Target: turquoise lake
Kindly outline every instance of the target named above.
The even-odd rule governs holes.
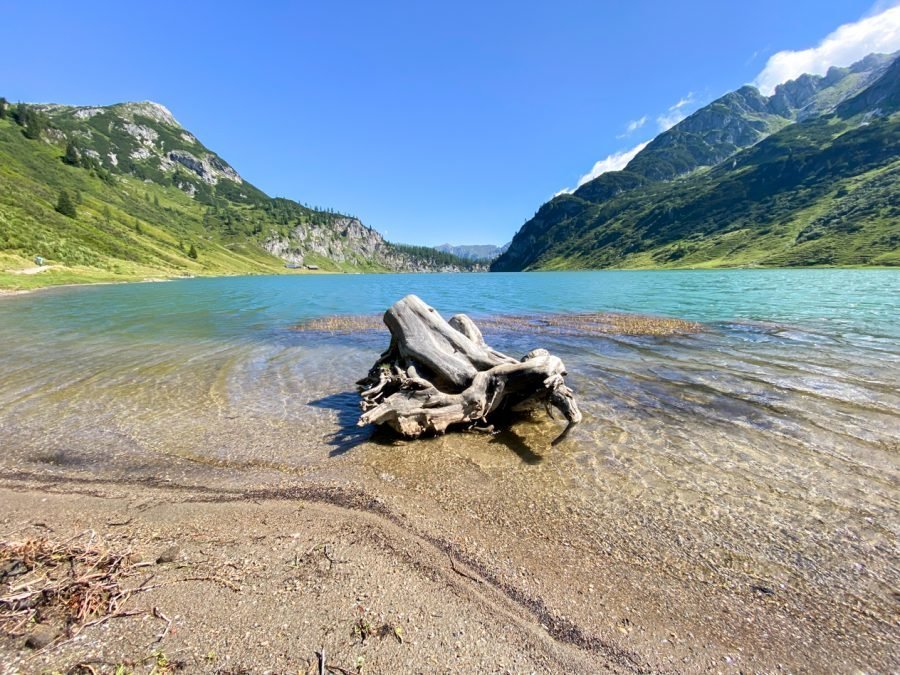
[[[507,274],[331,275],[201,278],[156,285],[134,284],[58,289],[8,300],[0,310],[4,331],[31,330],[101,334],[112,328],[116,333],[159,337],[179,335],[202,338],[230,334],[241,336],[275,330],[305,318],[337,314],[379,313],[408,292],[419,295],[447,316],[463,310],[471,315],[532,312],[609,311],[656,314],[708,322],[752,320],[796,323],[816,328],[850,331],[876,338],[897,338],[900,332],[897,319],[900,309],[900,272],[889,270],[732,270],[724,271],[619,271]]]
[[[29,443],[53,446],[62,434],[87,433],[93,445],[117,444],[116,455],[122,454],[121,438],[107,438],[94,425],[99,419],[122,422],[138,415],[151,427],[164,421],[168,432],[185,411],[191,416],[188,438],[203,413],[260,414],[273,424],[321,426],[323,408],[305,404],[332,395],[347,421],[356,411],[355,383],[386,345],[386,334],[308,334],[292,329],[306,319],[336,315],[377,315],[406,293],[416,293],[446,316],[464,311],[474,318],[504,315],[603,311],[646,314],[694,320],[706,326],[702,333],[665,338],[633,336],[583,337],[488,331],[486,336],[513,355],[543,345],[563,357],[589,413],[592,405],[613,406],[662,425],[672,415],[672,431],[715,423],[741,425],[767,435],[779,434],[836,449],[857,443],[888,471],[896,469],[894,458],[880,457],[879,443],[895,443],[900,434],[900,272],[888,270],[735,270],[727,271],[620,271],[520,274],[329,275],[220,278],[54,289],[0,301],[0,421],[12,435],[25,432]],[[279,461],[294,462],[298,456],[295,450],[274,452]],[[87,449],[70,449],[69,463]]]
[[[870,635],[882,655],[893,629],[894,593],[900,585],[900,272],[888,270],[734,270],[726,271],[618,271],[520,274],[324,275],[193,279],[167,282],[54,289],[0,299],[0,475],[8,480],[143,480],[191,487],[289,485],[301,481],[353,484],[441,514],[435,521],[506,518],[541,507],[568,513],[566,542],[582,542],[585,551],[615,541],[615,555],[657,566],[682,582],[797,589],[797,622],[813,604],[834,635],[854,635],[861,654]],[[359,400],[354,386],[388,344],[387,332],[331,333],[294,330],[305,319],[338,315],[374,315],[408,293],[415,293],[446,316],[465,311],[475,320],[509,314],[628,312],[700,321],[702,331],[664,336],[539,334],[493,328],[484,337],[496,348],[518,357],[539,345],[562,357],[586,418],[563,444],[549,449],[561,423],[544,417],[494,437],[458,434],[397,445],[355,426]],[[528,539],[528,533],[510,526],[511,536]]]

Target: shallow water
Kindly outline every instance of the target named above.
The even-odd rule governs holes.
[[[600,554],[659,570],[672,580],[769,593],[793,590],[798,617],[814,602],[827,609],[835,636],[852,636],[861,650],[860,631],[884,639],[895,630],[900,493],[900,272],[871,270],[737,270],[729,271],[619,272],[465,275],[360,275],[229,278],[53,290],[0,301],[0,471],[7,475],[136,476],[190,484],[252,485],[267,480],[345,480],[381,489],[422,508],[420,527],[464,538],[463,523],[499,522],[513,539],[482,541],[494,560],[504,551],[520,562],[532,554],[515,548],[551,539],[587,557]],[[548,450],[559,425],[542,417],[496,437],[460,435],[395,445],[353,426],[359,409],[353,386],[387,344],[386,333],[328,334],[292,330],[303,319],[339,314],[374,314],[412,291],[447,316],[462,310],[475,318],[514,313],[621,311],[677,317],[702,322],[701,333],[669,336],[528,335],[496,328],[485,332],[492,346],[518,356],[539,345],[564,358],[586,419],[563,445]]]

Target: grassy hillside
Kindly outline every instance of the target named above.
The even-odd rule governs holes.
[[[863,88],[848,86],[844,79],[832,74],[833,87],[805,87],[816,94],[808,99],[802,121],[748,126],[753,117],[742,113],[738,124],[726,114],[720,102],[713,103],[684,128],[649,146],[654,151],[642,158],[640,153],[624,171],[603,174],[574,193],[553,198],[519,231],[509,251],[492,266],[494,270],[749,266],[900,265],[900,113],[896,102],[900,84],[900,62],[896,60]],[[726,98],[751,111],[775,107],[783,91],[766,100],[747,87]],[[735,135],[722,132],[728,128],[761,133],[764,139],[735,152]],[[822,106],[824,101],[840,103],[823,114],[812,115],[810,106]],[[712,167],[696,166],[697,158],[722,156]],[[686,165],[695,167],[668,180],[655,180],[654,175],[668,176]],[[696,129],[705,128],[703,144],[696,140]]]
[[[164,108],[150,104],[127,104],[103,108],[0,106],[0,288],[24,289],[53,284],[201,275],[303,273],[313,266],[322,271],[380,271],[469,266],[450,255],[437,260],[417,256],[417,249],[401,249],[347,215],[307,207],[286,199],[273,199],[240,178],[234,170],[176,123]],[[36,274],[27,274],[35,256],[46,258],[48,269]],[[60,200],[65,198],[74,205],[74,216],[61,213]]]
[[[35,275],[0,274],[0,284],[7,287],[28,287],[40,284],[178,275],[275,272],[284,267],[281,261],[253,246],[242,245],[206,220],[206,209],[175,187],[165,187],[122,175],[113,184],[97,176],[95,172],[62,163],[64,147],[26,138],[16,123],[4,118],[0,122],[0,248],[4,254],[4,270],[33,266],[32,258],[39,254],[61,268]],[[55,210],[62,189],[67,191],[75,202],[77,216],[71,219]],[[192,244],[197,252],[196,260],[187,255]]]
[[[791,266],[836,265],[900,265],[900,115],[854,128],[843,122],[823,120],[792,126],[737,156],[729,166],[700,172],[676,181],[656,184],[598,204],[584,202],[573,196],[560,197],[544,207],[539,214],[518,236],[533,237],[542,254],[527,267],[533,269],[581,269],[607,267],[706,267],[752,265]],[[538,218],[552,220],[554,227],[544,228]]]

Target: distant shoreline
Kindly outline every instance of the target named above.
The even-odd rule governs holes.
[[[170,278],[153,278],[115,281],[88,281],[80,283],[52,284],[25,289],[0,288],[0,297],[10,297],[20,295],[30,294],[36,292],[60,288],[69,288],[91,286],[110,285],[114,285],[134,283],[154,283],[174,281],[180,277],[174,277]],[[193,278],[191,277],[182,277],[185,278]]]
[[[331,275],[340,276],[359,274],[403,274],[411,276],[425,274],[443,274],[447,272],[341,272],[322,270],[302,270],[285,273],[200,275],[142,278],[129,278],[117,280],[103,280],[41,285],[30,288],[11,288],[0,285],[0,298],[17,296],[50,289],[105,285],[112,285],[138,283],[153,283],[202,278],[232,278],[270,276],[286,277],[291,276]],[[533,274],[567,272],[576,273],[605,272],[698,272],[711,271],[715,272],[732,271],[785,271],[826,270],[863,270],[882,271],[889,270],[900,271],[900,268],[891,266],[821,266],[799,267],[736,267],[689,267],[667,268],[612,268],[532,270],[513,272],[499,272],[493,274]],[[491,272],[452,272],[449,274],[491,274]]]

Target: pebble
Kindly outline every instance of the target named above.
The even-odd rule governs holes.
[[[156,562],[158,564],[170,563],[176,561],[180,557],[181,551],[177,545],[173,545],[166,549],[157,557]]]
[[[59,634],[59,630],[51,626],[38,624],[25,642],[26,647],[36,650],[42,649],[50,644]]]

